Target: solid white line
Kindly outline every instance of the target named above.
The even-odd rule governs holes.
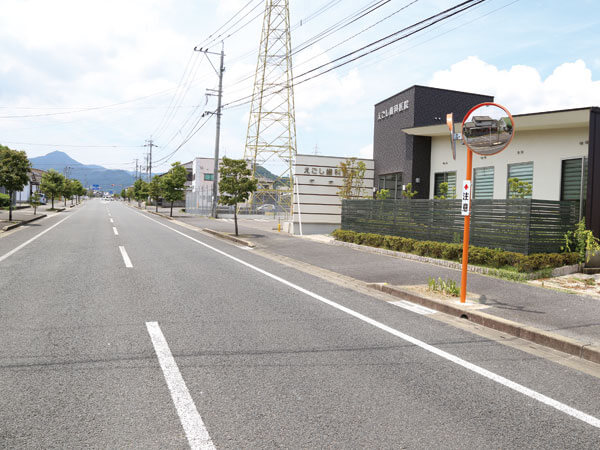
[[[188,440],[189,444],[192,449],[214,449],[215,447],[211,439],[184,381],[170,350],[167,342],[157,322],[146,322],[147,329],[150,336],[158,359],[178,414]]]
[[[535,391],[456,356],[399,331],[384,324],[299,286],[271,273],[257,267],[225,252],[196,239],[180,231],[138,212],[143,217],[175,232],[201,245],[237,262],[298,291],[369,324],[402,339],[438,356],[463,367],[482,376],[547,405],[597,428],[600,428],[600,419],[585,413]]]
[[[420,305],[403,300],[398,300],[400,301],[396,301],[388,302],[396,306],[409,310],[418,314],[424,315],[428,315],[436,313],[438,311]]]
[[[71,217],[71,214],[47,229],[41,232],[32,238],[18,246],[12,250],[0,257],[0,263],[6,259],[20,250],[46,233],[54,228],[63,222]]]
[[[113,231],[115,235],[118,235],[119,234],[116,227],[113,227]]]
[[[109,219],[111,223],[114,223],[114,220],[111,218]]]
[[[120,251],[126,267],[128,268],[132,268],[133,266],[129,257],[126,251],[124,246],[119,246],[119,249]]]

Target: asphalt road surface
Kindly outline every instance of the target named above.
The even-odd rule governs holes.
[[[600,441],[600,379],[416,313],[284,266],[280,266],[251,252],[118,203],[93,200],[78,208],[41,221],[36,225],[0,238],[0,446],[7,448],[438,448],[598,448]]]

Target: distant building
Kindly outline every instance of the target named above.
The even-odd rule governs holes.
[[[32,168],[28,175],[29,175],[29,181],[22,191],[16,192],[14,193],[13,202],[16,203],[28,203],[33,193],[38,192],[40,188],[41,180],[42,176],[45,172],[44,170]]]

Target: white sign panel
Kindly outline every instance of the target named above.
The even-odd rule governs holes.
[[[470,205],[471,201],[471,180],[464,180],[462,186],[462,195],[461,197],[462,201],[461,206],[461,212],[463,216],[469,216],[471,211]]]

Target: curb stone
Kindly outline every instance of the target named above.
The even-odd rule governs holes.
[[[149,210],[144,210],[152,214],[160,216],[169,220],[174,220],[173,217],[171,217],[161,213]]]
[[[230,235],[228,234],[217,231],[207,228],[203,228],[202,231],[206,232],[215,236],[235,242],[244,245],[248,247],[253,248],[256,246],[253,242],[244,240]]]
[[[478,311],[473,310],[457,305],[449,304],[438,300],[426,298],[390,285],[378,283],[371,283],[366,286],[380,291],[447,314],[465,319],[477,324],[526,340],[596,363],[600,363],[600,346],[582,342],[554,333]]]
[[[21,226],[22,225],[30,223],[48,216],[45,214],[41,214],[31,219],[23,220],[25,221],[20,221],[14,224],[5,226],[1,229],[4,231],[8,231]]]

